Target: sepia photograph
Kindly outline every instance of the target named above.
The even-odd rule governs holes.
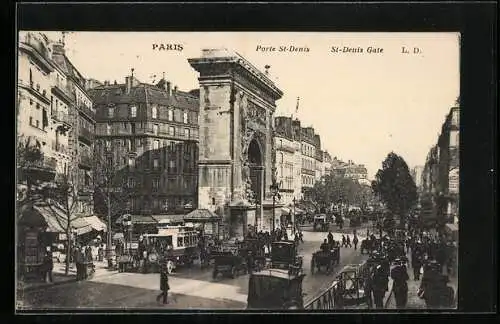
[[[460,32],[113,32],[19,30],[17,37],[16,124],[16,311],[143,310],[165,311],[178,310],[255,310],[338,311],[354,309],[375,311],[457,309],[459,232]]]

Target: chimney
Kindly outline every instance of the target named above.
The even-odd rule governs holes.
[[[169,97],[171,94],[171,83],[172,82],[168,81],[166,83],[166,91]]]

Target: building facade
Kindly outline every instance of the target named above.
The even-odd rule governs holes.
[[[331,174],[332,164],[333,159],[332,158],[328,151],[323,151],[323,157],[322,170],[322,174],[325,176],[327,176]]]
[[[82,85],[84,79],[64,54],[64,45],[61,41],[55,42],[49,39],[43,33],[23,32],[19,34],[18,73],[17,133],[20,142],[29,140],[39,144],[44,156],[43,164],[53,170],[55,180],[61,179],[61,175],[65,175],[78,191],[78,202],[76,212],[89,215],[93,213],[93,203],[88,192],[91,186],[85,188],[81,185],[85,183],[90,185],[92,180],[91,170],[89,165],[86,173],[80,172],[80,163],[82,152],[79,148],[78,128],[81,122],[80,115],[80,109],[86,108],[89,133],[93,133],[94,121],[92,103]],[[92,141],[91,137],[85,143],[86,147],[92,148]]]
[[[295,180],[297,166],[296,161],[296,145],[293,134],[292,123],[292,119],[288,117],[276,117],[275,120],[275,137],[274,137],[276,153],[277,180],[280,185],[280,190],[281,202],[287,206],[292,205],[294,198],[298,199],[297,195],[300,191],[300,186],[298,191],[297,188],[297,183]]]
[[[57,85],[53,89],[54,100],[51,99],[54,105],[54,109],[56,113],[60,113],[60,107],[57,106],[57,102],[64,103],[64,95],[58,99],[56,96],[64,93],[68,94],[66,100],[71,99],[65,103],[71,107],[70,116],[73,126],[68,135],[68,144],[72,157],[74,166],[73,171],[79,198],[77,209],[79,213],[89,214],[93,214],[93,159],[95,124],[95,111],[92,100],[86,90],[86,80],[66,56],[63,42],[53,43],[52,50],[52,58],[58,70],[63,73],[56,73],[53,82]]]
[[[106,158],[105,165],[111,165],[117,174],[117,185],[123,184],[126,190],[127,209],[133,214],[150,214],[183,213],[187,205],[195,209],[197,200],[198,120],[199,99],[196,91],[188,93],[179,90],[163,78],[155,85],[143,83],[135,78],[133,72],[125,78],[125,82],[120,84],[107,82],[101,85],[95,81],[86,86],[98,85],[89,90],[96,110],[96,129],[95,142],[97,155]]]
[[[446,223],[457,223],[459,215],[459,115],[460,111],[459,107],[453,107],[447,115],[441,128],[441,132],[436,143],[429,152],[422,173],[422,191],[421,196],[432,202],[431,208],[432,206],[432,214],[438,224],[443,225]]]
[[[423,182],[423,173],[424,167],[422,166],[415,166],[411,171],[411,175],[416,185],[418,191],[421,191]]]
[[[334,157],[331,163],[331,173],[338,177],[344,177],[349,178],[353,180],[365,182],[365,180],[368,180],[367,169],[364,164],[356,164],[353,160],[349,160],[345,162],[341,160],[336,157]]]

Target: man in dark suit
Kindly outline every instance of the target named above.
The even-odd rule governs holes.
[[[167,263],[167,259],[164,255],[161,265],[160,274],[160,288],[161,292],[157,297],[157,303],[161,298],[163,304],[167,304],[168,302],[168,292],[170,288],[169,286],[168,277],[168,273],[166,263]]]

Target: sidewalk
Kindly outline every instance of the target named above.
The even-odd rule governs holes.
[[[54,286],[70,282],[76,282],[76,268],[74,263],[70,264],[69,272],[67,276],[65,273],[65,263],[54,263],[53,274],[52,272],[53,282],[36,281],[32,281],[24,282],[20,280],[17,281],[17,290],[27,292],[25,291],[30,291],[40,289],[40,288]],[[101,262],[95,261],[95,272],[93,278],[99,277],[103,277],[111,275],[118,273],[118,270],[108,270],[106,261]]]
[[[410,279],[407,281],[408,287],[408,297],[406,309],[426,309],[426,305],[424,300],[418,297],[417,293],[420,286],[420,281],[413,280],[413,270],[409,266],[407,270]],[[385,306],[386,309],[396,309],[396,304],[392,287],[393,280],[390,277],[390,292],[389,297]]]

